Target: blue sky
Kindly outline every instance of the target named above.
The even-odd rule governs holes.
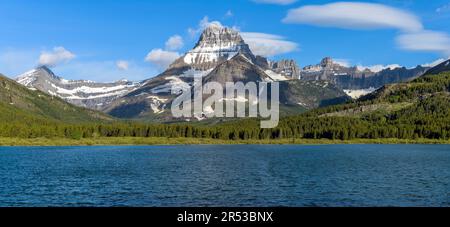
[[[214,21],[238,29],[246,35],[251,42],[251,47],[259,49],[255,52],[268,55],[272,59],[291,58],[296,60],[300,66],[318,63],[324,56],[330,56],[344,63],[364,66],[398,64],[409,67],[432,62],[440,58],[447,58],[450,54],[450,0],[425,1],[409,0],[350,1],[345,3],[335,1],[277,0],[115,0],[75,0],[71,1],[49,0],[0,0],[0,72],[11,77],[18,75],[42,63],[49,64],[57,74],[69,79],[88,79],[100,81],[111,81],[123,78],[138,80],[152,77],[162,70],[170,59],[180,55],[194,46],[203,25]],[[366,12],[379,12],[373,16]]]

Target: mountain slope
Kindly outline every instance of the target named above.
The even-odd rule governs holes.
[[[351,104],[334,106],[317,111],[328,116],[356,116],[360,117],[374,114],[395,114],[400,111],[406,111],[412,113],[417,109],[423,108],[423,106],[430,102],[432,103],[436,102],[444,101],[442,106],[441,104],[439,108],[444,108],[448,112],[450,109],[450,102],[446,102],[443,100],[448,100],[450,97],[450,70],[442,69],[442,66],[446,64],[444,63],[429,70],[428,73],[420,77],[409,82],[386,85],[374,92],[363,97]],[[426,110],[429,112],[435,111],[431,108]]]
[[[33,91],[2,75],[0,75],[0,118],[2,122],[7,123],[17,122],[22,123],[53,122],[76,123],[102,121],[107,121],[112,120],[112,118],[102,113],[75,106],[67,103],[60,98],[54,97],[39,91]]]
[[[445,72],[450,71],[450,59],[446,61],[445,61],[438,65],[428,70],[425,74],[425,75],[429,75],[438,74],[442,72]]]
[[[140,86],[140,84],[131,82],[124,80],[111,83],[97,83],[92,81],[82,80],[66,80],[57,76],[48,68],[44,66],[41,66],[17,77],[16,81],[21,84],[33,90],[39,90],[51,95],[59,97],[75,105],[82,107],[99,110],[110,103],[114,100],[122,96]]]
[[[223,123],[218,128],[221,138],[246,139],[278,139],[285,138],[346,140],[361,139],[372,139],[389,138],[395,141],[401,140],[415,142],[421,139],[436,139],[448,143],[450,136],[450,71],[439,67],[434,68],[429,72],[439,72],[435,74],[427,74],[409,82],[387,85],[373,93],[353,102],[320,108],[298,115],[281,118],[277,128],[260,130],[258,120],[245,120]]]
[[[172,100],[179,95],[180,91],[188,89],[192,86],[195,78],[201,78],[203,83],[212,82],[217,82],[222,85],[228,82],[253,82],[257,83],[261,82],[288,81],[298,77],[298,67],[295,62],[286,60],[277,62],[269,62],[265,57],[255,56],[237,31],[214,23],[204,30],[194,48],[178,59],[165,71],[156,77],[143,82],[142,86],[122,97],[114,101],[102,110],[112,115],[121,118],[131,118],[145,120],[168,121],[173,120],[170,111]],[[295,97],[290,97],[283,100],[281,110],[291,113],[296,113],[319,106],[323,100],[321,92],[317,91],[309,94],[312,98],[302,95]],[[295,89],[308,90],[311,84],[307,83],[293,83],[284,83],[283,88],[294,86]],[[324,91],[327,93],[326,99],[340,98],[342,94],[338,88],[329,88],[337,90],[333,92]],[[289,94],[294,96],[302,92],[290,92]],[[294,99],[297,103],[293,104],[288,101]],[[299,105],[298,103],[306,103],[306,105]],[[336,94],[335,98],[329,94]]]
[[[300,106],[308,110],[320,107],[344,103],[350,100],[350,97],[344,92],[338,88],[333,84],[327,81],[310,81],[292,80],[280,82],[280,100],[281,104],[291,106]]]

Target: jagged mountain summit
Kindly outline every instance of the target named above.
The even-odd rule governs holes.
[[[269,68],[276,73],[280,74],[288,78],[293,79],[299,79],[301,70],[299,66],[297,64],[295,60],[285,59],[283,59],[279,61],[269,61]]]
[[[186,64],[191,66],[196,69],[201,70],[207,70],[212,68],[224,61],[229,60],[240,53],[253,60],[255,57],[250,50],[249,46],[244,41],[237,31],[227,27],[223,27],[219,24],[212,23],[209,27],[207,27],[201,35],[199,41],[193,49],[186,53],[184,57],[180,59]]]
[[[300,73],[300,79],[307,81],[316,81],[318,80],[329,81],[345,91],[350,95],[355,98],[365,94],[369,93],[386,84],[409,81],[422,75],[430,68],[419,66],[410,69],[396,65],[389,66],[375,70],[356,66],[350,67],[334,62],[332,58],[326,56],[319,64],[306,66]]]
[[[67,80],[55,75],[47,66],[40,66],[17,77],[16,81],[32,90],[39,90],[51,95],[59,97],[75,105],[92,109],[100,110],[105,106],[109,105],[112,101],[124,95],[140,86],[140,83],[131,82],[126,80],[123,80],[110,83],[99,83],[87,80]]]
[[[170,105],[172,101],[180,92],[192,86],[195,78],[201,78],[203,82],[217,82],[223,85],[227,82],[270,82],[277,81],[288,84],[285,86],[293,86],[288,82],[298,77],[299,69],[295,62],[287,60],[278,62],[270,62],[266,58],[254,55],[248,45],[238,32],[230,28],[222,26],[218,23],[211,23],[203,32],[194,48],[178,59],[165,71],[154,78],[145,81],[141,87],[114,101],[104,111],[114,116],[124,118],[135,118],[146,119],[161,118],[166,121],[170,116]],[[284,105],[290,105],[294,108],[299,108],[303,110],[319,106],[322,99],[319,94],[310,94],[315,102],[307,101],[303,102],[297,99],[281,100]],[[301,90],[305,86],[316,86],[310,83],[301,83],[297,85]],[[342,92],[329,92],[341,96],[347,96]],[[294,104],[288,100],[295,100]],[[333,97],[326,96],[326,98],[337,98]]]

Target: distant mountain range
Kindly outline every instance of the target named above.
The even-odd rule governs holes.
[[[103,122],[112,121],[113,118],[103,113],[72,105],[57,97],[35,90],[31,90],[0,74],[0,121],[3,123],[14,123],[25,124],[38,123],[45,124],[50,122],[67,123]],[[17,135],[20,135],[21,131],[17,131]],[[24,135],[27,136],[34,136],[32,135]]]
[[[39,90],[49,95],[59,97],[74,105],[104,112],[118,118],[137,119],[152,121],[172,121],[170,113],[170,106],[172,101],[181,91],[192,86],[195,77],[201,77],[204,82],[217,82],[223,85],[227,82],[280,82],[281,90],[280,99],[282,111],[286,114],[299,113],[313,108],[346,102],[352,97],[356,98],[374,91],[378,88],[390,83],[409,81],[424,74],[430,68],[419,66],[410,70],[404,67],[396,67],[386,68],[375,72],[361,67],[347,67],[334,62],[332,58],[324,58],[320,64],[308,66],[301,69],[294,60],[271,61],[263,57],[254,55],[249,47],[237,31],[217,24],[212,24],[204,30],[194,48],[172,63],[164,72],[157,76],[140,82],[132,82],[124,80],[108,83],[100,83],[84,80],[67,80],[57,76],[48,68],[43,66],[37,68],[17,77],[16,81],[32,90]],[[177,89],[173,94],[172,89]]]
[[[371,69],[354,66],[352,67],[347,67],[334,62],[331,58],[327,57],[322,60],[320,64],[306,67],[300,72],[300,80],[323,80],[330,81],[335,84],[340,88],[347,90],[353,90],[374,88],[378,88],[386,84],[409,81],[421,75],[427,71],[429,67],[418,66],[414,68],[409,69],[395,65],[372,71]]]
[[[125,80],[109,83],[98,83],[87,80],[67,80],[57,76],[48,68],[45,66],[41,66],[23,74],[16,78],[17,82],[31,89],[37,89],[51,95],[59,97],[75,105],[92,109],[99,110],[108,105],[114,100],[124,95],[140,86],[140,83],[130,82]]]

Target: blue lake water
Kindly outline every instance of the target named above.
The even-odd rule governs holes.
[[[450,206],[450,145],[330,145],[312,146],[290,145],[205,145],[199,146],[60,147],[0,147],[0,206],[264,206]]]

